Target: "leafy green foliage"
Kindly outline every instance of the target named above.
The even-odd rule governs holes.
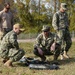
[[[18,22],[22,24],[26,31],[24,32],[26,33],[30,33],[28,32],[35,33],[40,32],[43,25],[49,25],[50,26],[52,31],[53,31],[52,24],[52,18],[55,10],[56,12],[60,7],[60,3],[62,2],[66,2],[68,5],[68,10],[69,8],[68,12],[70,23],[70,28],[71,32],[73,30],[75,30],[75,21],[74,23],[75,20],[75,16],[74,18],[75,14],[75,5],[74,0],[52,0],[54,1],[50,0],[45,0],[44,4],[42,0],[35,1],[37,0],[15,0],[18,2],[16,3],[12,3],[14,2],[10,1],[12,10],[14,10],[17,12],[15,13],[14,14],[14,19],[15,23]],[[48,4],[47,6],[45,5]]]
[[[29,3],[31,3],[29,1],[22,0],[26,2],[24,3],[18,0],[17,4],[16,3],[17,11],[18,13],[17,13],[18,16],[17,17],[19,17],[19,20],[18,20],[25,27],[26,30],[26,32],[39,32],[41,30],[41,28],[43,26],[43,24],[49,24],[50,23],[51,24],[50,22],[51,22],[51,18],[50,19],[48,18],[49,16],[47,14],[43,14],[43,13],[46,13],[46,9],[44,5],[43,4],[40,10],[37,8],[38,6],[37,6],[35,4],[36,8],[35,9],[33,9],[33,6],[32,9],[30,7]],[[32,12],[30,12],[30,9],[32,10]],[[36,10],[34,11],[34,10]]]

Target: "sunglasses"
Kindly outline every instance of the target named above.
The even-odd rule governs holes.
[[[11,8],[5,8],[9,10]]]
[[[67,5],[62,6],[65,8],[67,8]]]

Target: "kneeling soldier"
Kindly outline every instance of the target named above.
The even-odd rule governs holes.
[[[60,43],[58,39],[57,37],[56,39],[56,35],[50,32],[50,27],[46,25],[44,27],[43,25],[42,33],[38,35],[37,39],[36,40],[36,45],[34,47],[34,54],[40,57],[42,61],[45,61],[46,59],[45,55],[54,55],[54,60],[58,60],[57,59],[60,54],[60,48],[61,50],[60,46]]]
[[[3,59],[4,65],[8,67],[14,66],[12,64],[12,62],[20,60],[25,53],[21,48],[20,50],[17,40],[17,35],[21,33],[23,31],[25,31],[19,26],[21,25],[17,23],[17,25],[16,23],[13,27],[13,30],[9,32],[3,37],[0,47],[0,55]]]

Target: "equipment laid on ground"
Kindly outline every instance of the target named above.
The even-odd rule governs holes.
[[[44,62],[37,59],[31,58],[27,57],[29,58],[24,57],[23,56],[21,60],[20,58],[20,63],[24,65],[24,66],[28,66],[30,69],[43,70],[49,70],[47,69],[54,70],[58,70],[59,68],[60,67],[56,64],[55,63],[51,64],[48,62]]]
[[[45,70],[49,69],[51,70],[55,70],[59,69],[59,66],[54,64],[51,65],[47,64],[30,64],[29,67],[31,69],[43,70],[47,69]]]

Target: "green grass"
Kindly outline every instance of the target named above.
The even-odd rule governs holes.
[[[59,60],[60,66],[59,64],[60,69],[58,70],[32,70],[27,67],[26,67],[19,65],[18,66],[18,62],[14,63],[15,67],[11,68],[8,68],[4,66],[1,62],[0,60],[0,75],[75,75],[75,43],[73,43],[71,48],[70,49],[68,53],[70,55],[71,59],[68,59],[61,61],[59,56]],[[24,49],[26,53],[25,56],[35,57],[33,53],[33,43],[20,43],[20,47]],[[47,57],[48,62],[49,61],[52,61],[53,57],[51,56]]]

